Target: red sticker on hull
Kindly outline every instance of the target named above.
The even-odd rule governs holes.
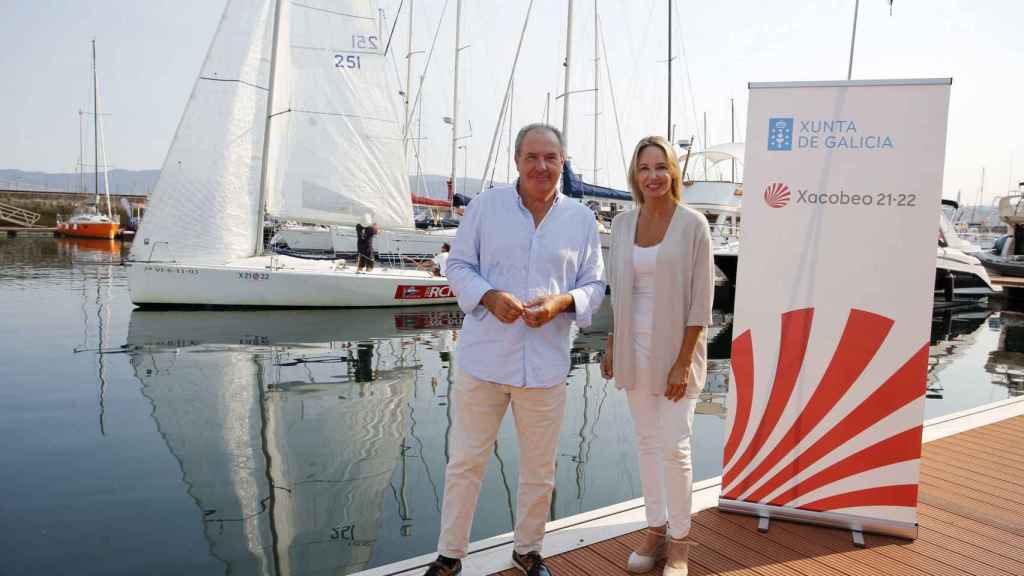
[[[420,300],[445,299],[454,297],[451,289],[449,285],[400,285],[396,288],[395,299],[404,300]]]

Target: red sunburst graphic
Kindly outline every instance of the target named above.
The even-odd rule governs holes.
[[[774,208],[781,208],[786,206],[790,199],[790,194],[789,189],[784,183],[771,183],[764,191],[763,197],[768,206]]]
[[[736,390],[736,410],[724,453],[723,495],[727,498],[785,506],[802,496],[824,486],[859,473],[896,463],[917,460],[921,455],[921,426],[915,426],[860,450],[806,478],[797,478],[805,471],[850,440],[924,394],[929,346],[924,345],[891,374],[868,398],[838,420],[827,432],[811,445],[798,448],[810,432],[824,420],[869,365],[889,334],[894,323],[892,319],[863,310],[852,309],[828,366],[817,385],[806,398],[798,416],[782,435],[769,442],[796,390],[796,384],[810,337],[814,313],[813,307],[786,312],[782,315],[779,353],[773,383],[762,414],[752,415],[754,390],[753,339],[749,329],[733,340],[732,365]],[[840,493],[826,499],[803,504],[801,508],[821,511],[845,507],[879,505],[912,507],[916,505],[917,485],[879,487],[857,492]],[[896,501],[880,500],[879,494],[897,488],[903,489],[891,493],[899,496]],[[749,427],[755,432],[742,450],[740,445]],[[772,473],[776,465],[784,461],[791,463]]]

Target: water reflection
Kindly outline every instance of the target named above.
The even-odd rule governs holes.
[[[423,459],[422,425],[416,418],[417,372],[422,366],[415,340],[417,334],[433,330],[448,334],[462,322],[459,310],[432,308],[391,313],[376,311],[192,312],[132,312],[128,338],[132,366],[151,405],[158,429],[181,466],[183,479],[203,518],[203,528],[213,555],[225,563],[228,572],[270,574],[351,573],[367,567],[375,550],[385,497],[397,501],[402,533],[411,531],[412,513],[408,498],[409,458],[420,459],[432,479],[444,471],[430,468]],[[440,500],[439,483],[433,482],[434,501]],[[439,391],[433,386],[422,392],[435,397]]]
[[[985,320],[993,313],[986,308],[970,308],[957,311],[947,310],[933,314],[930,339],[926,399],[942,400],[944,389],[940,375],[942,370],[963,356],[977,341],[980,327],[984,325]]]
[[[994,384],[1006,387],[1008,395],[1014,397],[1024,394],[1024,314],[1018,312],[1005,311],[993,318],[990,324],[993,328],[998,328],[1000,333],[997,348],[989,353],[985,368],[991,375],[991,379]]]
[[[119,254],[121,242],[113,240],[59,238],[57,242],[57,258],[68,259],[79,265],[69,281],[80,298],[79,308],[81,316],[81,342],[74,347],[73,354],[94,354],[98,394],[98,424],[100,435],[105,437],[106,395],[108,383],[107,353],[121,353],[123,348],[108,349],[110,341],[109,328],[111,323],[112,279],[117,262],[111,259]]]

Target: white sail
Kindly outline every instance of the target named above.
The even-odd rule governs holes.
[[[409,228],[413,227],[411,200],[404,160],[397,92],[389,77],[377,10],[369,0],[308,0],[283,4],[270,135],[270,170],[267,212],[280,218],[327,224],[355,224],[367,213],[383,228]]]
[[[131,259],[166,261],[224,260],[252,255],[255,242],[261,159],[266,117],[274,10],[274,0],[229,0],[199,76],[177,130],[132,249]]]

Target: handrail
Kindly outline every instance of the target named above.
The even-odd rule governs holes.
[[[0,202],[0,220],[5,220],[10,222],[28,227],[33,227],[40,218],[42,214],[37,213],[18,207]]]

